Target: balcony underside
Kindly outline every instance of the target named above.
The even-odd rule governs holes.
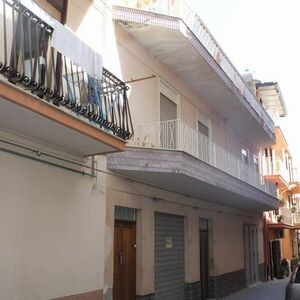
[[[294,226],[290,225],[291,224],[281,223],[271,223],[267,224],[268,229],[269,228],[276,229],[295,229]]]
[[[294,194],[300,194],[300,183],[297,181],[293,182],[290,183],[291,189],[291,193]]]
[[[278,207],[278,200],[272,196],[263,192],[256,188],[183,152],[178,151],[146,149],[130,147],[125,152],[121,153],[110,154],[107,161],[109,169],[127,176],[138,179],[157,186],[171,190],[178,193],[228,206],[247,210],[258,211],[270,210]]]
[[[129,33],[157,59],[175,73],[180,78],[186,82],[192,89],[216,111],[220,113],[229,124],[242,134],[247,136],[250,140],[255,140],[259,147],[264,147],[275,142],[275,138],[274,131],[269,129],[264,122],[267,113],[262,111],[261,116],[256,112],[210,54],[184,23],[179,18],[160,15],[158,17],[151,13],[137,10],[129,10],[127,14],[118,13],[118,7],[116,7],[116,18],[124,29]]]
[[[265,178],[266,179],[274,184],[280,189],[286,189],[288,186],[288,184],[281,175],[266,175]]]
[[[87,121],[79,119],[74,112],[74,115],[43,100],[5,81],[0,81],[0,127],[7,130],[26,136],[48,145],[81,157],[91,155],[117,151],[125,149],[125,142],[118,138],[91,124]]]

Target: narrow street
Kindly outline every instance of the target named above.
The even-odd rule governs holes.
[[[252,287],[243,290],[230,296],[223,298],[223,300],[284,300],[285,292],[285,288],[288,282],[289,278],[281,280],[275,280],[270,282],[264,283],[260,283]]]

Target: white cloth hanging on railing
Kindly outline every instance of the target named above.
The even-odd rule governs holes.
[[[59,52],[67,57],[74,63],[81,67],[92,77],[98,79],[102,79],[103,64],[103,60],[102,55],[94,50],[76,36],[76,34],[53,18],[32,0],[20,0],[21,3],[54,29],[52,36],[51,46]]]
[[[91,76],[98,79],[102,78],[103,63],[102,56],[77,37],[73,32],[54,19],[49,22],[49,24],[54,30],[52,36],[52,42],[51,46],[64,55],[70,59],[71,61],[79,66],[83,67],[86,72]]]

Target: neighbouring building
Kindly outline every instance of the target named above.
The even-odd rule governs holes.
[[[282,127],[280,125],[280,118],[287,117],[287,109],[278,83],[270,82],[261,83],[261,82],[250,78],[249,82],[252,86],[259,100],[264,106],[275,123],[276,144],[269,146],[261,151],[261,167],[262,173],[266,179],[272,182],[276,185],[280,205],[279,209],[271,211],[265,213],[266,229],[265,251],[266,255],[267,275],[270,279],[282,277],[281,270],[281,260],[284,258],[290,262],[294,256],[298,257],[298,239],[296,234],[297,224],[295,220],[298,209],[298,205],[296,199],[297,190],[299,183],[294,171],[292,156],[289,150],[287,141],[284,135]]]
[[[262,212],[278,209],[276,185],[260,175],[261,151],[275,144],[275,126],[263,104],[241,76],[198,16],[185,1],[23,0],[0,0],[0,223],[1,249],[0,266],[5,274],[0,279],[0,298],[21,300],[60,299],[89,299],[121,300],[144,299],[194,299],[219,298],[265,279],[264,228]]]
[[[30,300],[53,299],[102,299],[104,282],[105,248],[106,176],[99,168],[105,169],[105,153],[125,150],[126,141],[133,135],[127,96],[127,85],[117,77],[117,68],[113,67],[104,51],[105,38],[113,43],[112,36],[103,33],[104,16],[111,14],[111,10],[100,1],[54,0],[49,1],[43,0],[0,0],[0,250],[0,268],[2,272],[0,279],[0,299]],[[58,22],[67,24],[78,36],[66,29]],[[57,36],[54,40],[53,29]],[[102,60],[106,68],[102,69]]]

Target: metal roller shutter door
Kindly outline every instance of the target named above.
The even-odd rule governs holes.
[[[173,215],[160,213],[156,213],[155,216],[155,300],[166,300],[170,299],[175,300],[180,300],[184,299],[184,217]]]

